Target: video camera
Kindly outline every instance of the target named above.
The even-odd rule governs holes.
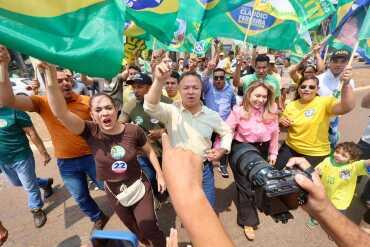
[[[266,162],[262,157],[258,149],[252,145],[247,143],[239,143],[233,145],[232,151],[231,162],[237,170],[251,182],[255,191],[255,199],[256,205],[259,210],[267,215],[269,215],[277,222],[287,223],[289,219],[293,219],[293,215],[289,211],[305,203],[307,199],[307,193],[295,183],[294,176],[297,174],[302,174],[311,179],[311,175],[308,173],[296,168],[292,169],[286,168],[282,170],[278,170]]]

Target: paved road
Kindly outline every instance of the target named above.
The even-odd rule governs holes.
[[[0,209],[0,219],[7,227],[10,233],[8,242],[3,246],[20,247],[48,247],[52,246],[65,247],[76,247],[88,242],[89,234],[92,224],[80,211],[62,183],[54,159],[47,167],[43,167],[37,162],[37,174],[42,177],[50,176],[54,177],[56,189],[54,195],[46,201],[45,208],[48,214],[48,221],[42,229],[34,229],[33,220],[26,205],[26,195],[21,188],[15,188],[8,185],[2,175],[0,179]],[[271,218],[260,214],[261,224],[257,232],[257,239],[253,242],[247,242],[241,230],[236,224],[235,189],[232,178],[223,179],[216,173],[217,201],[217,211],[224,226],[237,246],[254,246],[259,247],[280,246],[304,246],[309,247],[334,246],[320,226],[310,230],[304,225],[308,218],[302,210],[297,210],[293,212],[295,219],[284,225],[275,223]],[[368,121],[369,111],[358,108],[361,97],[365,92],[360,90],[356,92],[358,106],[354,112],[342,118],[341,131],[343,140],[358,140]],[[171,205],[167,204],[158,212],[159,222],[162,229],[168,234],[170,226],[176,226],[180,232],[181,247],[189,241],[185,231],[176,217]],[[104,193],[100,191],[91,191],[93,196],[106,213],[113,214],[107,203]],[[358,222],[365,208],[355,199],[349,214],[354,221]],[[32,115],[33,119],[43,138],[46,142],[51,153],[52,149],[47,132],[37,116]],[[105,229],[120,230],[125,228],[114,214]],[[35,152],[36,162],[40,156]],[[362,79],[370,74],[366,73]],[[370,91],[370,88],[365,90]]]

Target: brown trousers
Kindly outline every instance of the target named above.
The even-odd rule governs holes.
[[[123,223],[128,227],[130,231],[137,235],[138,239],[147,246],[162,247],[166,246],[166,241],[163,233],[158,226],[153,204],[153,196],[151,186],[144,175],[143,181],[145,185],[146,191],[143,198],[139,202],[134,205],[129,207],[125,207],[121,205],[115,197],[111,194],[107,188],[105,188],[109,201],[111,205],[114,209],[116,213]],[[122,182],[105,182],[109,187],[113,193],[118,194]]]

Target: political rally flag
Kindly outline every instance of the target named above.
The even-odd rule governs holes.
[[[175,51],[190,51],[200,44],[207,44],[207,39],[198,44],[199,29],[203,20],[211,17],[217,14],[231,10],[250,0],[188,0],[184,1],[176,0],[125,0],[126,7],[127,18],[133,21],[149,35],[154,37],[155,43],[162,48]]]
[[[331,0],[289,0],[293,8],[297,15],[299,21],[305,28],[310,29],[319,25],[323,20],[327,18],[334,13],[335,13],[335,9],[333,5]],[[281,1],[276,1],[279,2]]]
[[[178,13],[180,6],[180,0],[125,0],[126,12],[126,18],[129,20],[134,21],[135,24],[149,34],[153,36],[157,39],[165,43],[169,43],[172,39],[173,34],[176,28],[176,17]]]
[[[124,28],[124,36],[129,37],[131,37],[143,40],[148,40],[150,39],[150,35],[143,29],[137,25],[134,21],[130,20],[126,20]]]
[[[267,46],[267,47],[279,50],[289,50],[293,48],[293,41],[297,39],[301,31],[301,27],[298,22],[291,20],[284,20],[277,18],[269,13],[262,11],[257,8],[253,11],[254,1],[253,1],[225,13],[221,13],[202,22],[199,39],[205,39],[211,37],[222,37],[235,39],[244,41],[246,31],[247,33],[247,41],[256,45]],[[251,23],[248,31],[249,22],[253,12],[253,15]]]
[[[367,11],[367,13],[359,33],[359,47],[363,48],[367,56],[370,57],[370,11]]]
[[[364,44],[364,40],[366,36],[367,31],[365,26],[369,27],[366,22],[365,18],[370,2],[370,0],[365,1],[357,1],[362,3],[360,4],[353,4],[349,13],[350,14],[346,14],[332,34],[332,37],[329,42],[329,47],[336,49],[347,49],[348,51],[352,51],[359,39],[360,30],[362,26],[364,27],[362,30],[362,44]]]
[[[93,76],[110,78],[116,75],[120,68],[123,52],[124,5],[118,0],[76,0],[72,1],[62,0],[18,0],[16,1],[0,1],[0,43],[20,52],[54,64]]]
[[[330,26],[330,31],[332,32],[338,27],[340,23],[346,15],[350,13],[352,6],[355,1],[353,0],[338,0],[336,10],[331,19]]]

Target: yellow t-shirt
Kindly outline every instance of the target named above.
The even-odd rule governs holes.
[[[362,175],[366,175],[367,172],[364,160],[362,160],[347,164],[336,164],[334,158],[328,157],[316,167],[320,170],[321,180],[325,188],[326,193],[328,197],[336,208],[340,210],[344,210],[348,208],[353,198],[356,186],[357,177]]]
[[[123,87],[123,97],[122,101],[123,101],[122,105],[124,105],[130,101],[130,100],[135,99],[137,98],[135,97],[133,89],[131,85],[126,85],[128,86]]]
[[[328,135],[330,117],[332,116],[331,112],[333,107],[336,103],[336,98],[329,96],[317,96],[309,103],[303,104],[296,100],[288,104],[283,112],[283,116],[288,118],[289,120],[293,121],[292,125],[288,128],[288,135],[286,141],[287,145],[298,153],[311,156],[327,156],[330,152],[330,147]]]
[[[172,97],[168,96],[168,94],[166,90],[164,89],[163,88],[162,93],[163,95],[172,99],[173,102],[181,101],[181,96],[179,92],[178,90],[176,94],[174,97]]]

